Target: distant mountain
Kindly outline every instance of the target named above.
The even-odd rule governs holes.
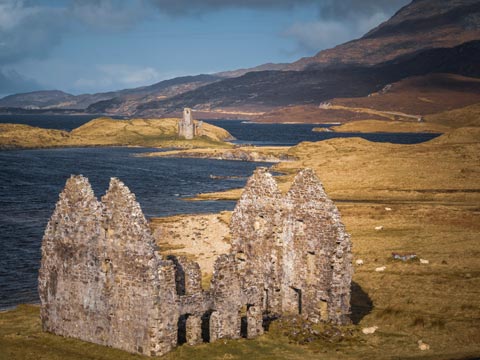
[[[479,76],[480,0],[416,0],[400,10],[390,19],[369,32],[363,38],[323,51],[312,57],[303,59],[288,65],[280,64],[271,71],[248,73],[236,78],[227,79],[168,99],[139,104],[137,114],[160,115],[165,113],[178,112],[182,106],[189,106],[199,110],[262,111],[290,105],[317,104],[322,101],[337,97],[360,97],[379,90],[385,85],[408,77],[433,73],[449,73],[475,77]]]
[[[0,107],[13,107],[31,109],[35,109],[47,107],[52,106],[57,106],[61,104],[70,102],[75,96],[61,91],[55,90],[49,91],[37,91],[7,96],[1,99],[0,100]]]
[[[77,95],[77,96],[56,90],[38,91],[11,95],[0,99],[0,107],[4,108],[33,109],[72,109],[85,110],[91,113],[103,113],[129,115],[134,113],[139,105],[153,101],[167,98],[184,93],[226,78],[236,77],[252,71],[278,70],[289,64],[265,64],[257,67],[223,72],[211,75],[207,74],[179,77],[159,82],[152,85],[129,89],[102,93]]]
[[[163,81],[149,86],[104,93],[75,95],[56,90],[50,91],[38,91],[11,95],[0,99],[0,107],[8,108],[41,109],[76,109],[83,110],[95,103],[100,103],[91,109],[94,112],[106,112],[114,106],[118,106],[124,102],[128,103],[123,108],[128,113],[128,104],[133,102],[136,104],[173,96],[184,92],[193,90],[199,87],[222,79],[221,77],[213,75],[198,75],[196,76],[186,76]]]
[[[268,63],[266,64],[262,64],[262,65],[251,68],[240,69],[231,71],[220,72],[215,74],[216,75],[225,78],[229,78],[238,77],[250,72],[271,71],[276,71],[283,70],[291,64],[285,63]]]
[[[436,73],[448,73],[480,78],[480,41],[473,41],[453,48],[432,49],[373,66],[353,66],[342,68],[334,68],[316,69],[301,71],[269,71],[248,73],[240,77],[220,81],[168,99],[150,102],[138,106],[137,115],[150,116],[157,116],[162,114],[178,112],[182,107],[187,106],[203,111],[218,109],[243,110],[247,109],[261,111],[289,105],[297,105],[316,104],[329,99],[341,97],[362,97],[379,90],[386,85],[408,77]]]
[[[477,104],[480,110],[480,78],[475,78],[449,74],[435,73],[427,75],[409,77],[397,82],[389,84],[380,90],[365,97],[329,99],[326,106],[308,105],[289,106],[269,112],[255,118],[255,122],[281,122],[330,123],[360,120],[370,120],[374,119],[383,120],[396,118],[409,120],[430,114],[434,114]],[[470,119],[466,122],[456,119],[455,123],[473,123]],[[395,116],[395,113],[411,115],[407,117]]]
[[[153,101],[167,98],[190,91],[194,90],[202,86],[222,80],[222,78],[216,75],[203,75],[180,77],[164,81],[148,86],[132,89],[123,90],[116,93],[108,99],[90,103],[86,111],[92,113],[103,113],[123,115],[132,115],[136,110],[139,105]]]
[[[26,78],[20,75],[17,71],[13,70],[6,70],[0,66],[0,94],[7,94],[13,92],[18,92],[16,93],[25,92],[40,90],[42,87],[39,83],[34,80]]]
[[[466,42],[480,39],[480,0],[415,0],[408,5],[399,10],[392,18],[370,31],[360,39],[348,42],[328,50],[321,51],[313,57],[303,58],[284,68],[288,70],[304,70],[308,68],[355,65],[373,65],[392,60],[401,56],[410,55],[427,49],[453,47]]]
[[[0,106],[75,108],[94,113],[103,113],[120,115],[159,116],[180,112],[182,108],[188,106],[200,111],[218,114],[235,113],[241,115],[267,111],[291,105],[317,104],[322,101],[338,97],[362,97],[379,90],[386,85],[409,77],[434,73],[449,73],[474,77],[480,76],[480,0],[416,0],[399,10],[392,18],[376,27],[361,38],[318,53],[314,56],[301,59],[291,64],[265,64],[253,68],[222,72],[217,74],[190,76],[171,79],[149,86],[106,93],[73,96],[69,94],[56,95],[51,92],[42,97],[37,93],[36,100],[29,101],[24,93],[0,100]]]

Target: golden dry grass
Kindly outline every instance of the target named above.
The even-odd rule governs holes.
[[[205,123],[203,125],[204,136],[198,137],[192,140],[185,140],[177,136],[178,119],[146,119],[116,120],[109,118],[97,118],[69,132],[38,128],[24,125],[10,124],[0,125],[0,148],[27,148],[81,146],[132,146],[155,147],[182,147],[186,148],[199,147],[215,147],[219,146],[226,147],[231,146],[223,141],[231,138],[230,134],[224,129]]]
[[[450,127],[438,124],[433,124],[424,122],[402,121],[393,121],[371,120],[362,120],[360,121],[356,121],[343,124],[339,126],[334,126],[329,129],[335,132],[359,132],[363,133],[382,132],[393,132],[397,133],[404,132],[422,132],[443,133],[452,129]],[[314,128],[313,131],[324,131],[326,128]]]
[[[480,127],[480,103],[469,106],[453,110],[426,116],[426,120],[427,122],[451,127],[455,128],[464,127]]]
[[[49,147],[65,146],[66,143],[69,137],[69,133],[65,131],[38,128],[26,125],[16,124],[0,124],[0,149],[5,148],[21,148],[32,147],[36,148]]]
[[[480,356],[480,241],[480,145],[478,128],[457,129],[425,144],[403,145],[373,143],[360,139],[336,139],[315,143],[303,143],[286,151],[297,157],[298,161],[276,164],[275,169],[285,173],[279,180],[282,191],[287,189],[295,172],[302,167],[312,167],[323,182],[328,194],[336,200],[347,228],[352,236],[354,260],[363,259],[364,265],[355,267],[352,304],[353,318],[358,324],[343,330],[351,335],[332,341],[320,337],[302,346],[275,323],[267,334],[255,340],[219,341],[194,347],[182,346],[163,358],[170,359],[429,359],[472,359]],[[136,359],[141,357],[71,339],[66,339],[41,332],[37,307],[21,307],[15,311],[0,313],[0,359]],[[391,252],[413,253],[430,263],[393,261]],[[361,334],[361,328],[376,325],[379,329],[372,335]],[[416,343],[421,340],[430,345],[430,350],[421,351]],[[228,193],[231,198],[239,197],[240,190]],[[384,272],[374,271],[378,266],[387,266]],[[374,230],[378,226],[383,226],[383,230]],[[222,221],[229,222],[227,214]],[[214,194],[219,199],[223,194]]]
[[[480,209],[478,205],[416,202],[394,203],[366,203],[346,202],[338,204],[348,231],[352,234],[354,259],[364,259],[364,265],[355,267],[353,301],[353,318],[360,323],[342,330],[350,335],[334,340],[318,338],[304,345],[297,343],[296,337],[287,336],[290,329],[280,328],[274,323],[267,334],[255,340],[229,340],[192,347],[185,344],[163,358],[168,359],[275,359],[393,359],[464,359],[480,356],[480,335],[478,328],[480,317],[480,274],[478,234],[480,230]],[[0,314],[0,359],[136,359],[143,358],[116,350],[48,334],[41,331],[38,308],[29,306]],[[425,265],[415,262],[395,262],[390,258],[392,252],[414,252],[431,263]],[[361,328],[378,325],[378,331],[371,335],[361,334]],[[432,347],[427,351],[421,351],[416,343],[420,339]],[[385,272],[379,274],[373,269],[382,265],[386,266]],[[375,231],[374,226],[384,225],[384,231]]]

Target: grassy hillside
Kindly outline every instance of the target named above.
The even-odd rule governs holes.
[[[274,168],[284,173],[279,179],[282,191],[286,191],[296,170],[305,167],[314,168],[329,195],[336,200],[348,231],[352,234],[354,260],[363,259],[364,265],[355,265],[352,292],[352,317],[356,325],[344,328],[318,329],[319,335],[305,335],[301,322],[274,322],[266,335],[254,340],[219,341],[194,347],[184,345],[167,355],[163,359],[388,359],[468,359],[480,356],[480,334],[477,329],[480,318],[480,244],[477,239],[480,228],[480,129],[463,127],[426,143],[411,145],[399,145],[369,142],[361,139],[335,139],[314,143],[307,142],[291,148],[282,148],[277,151],[294,156],[298,159],[278,164]],[[14,311],[0,313],[0,359],[138,359],[142,357],[72,339],[68,339],[41,332],[38,307],[23,306]],[[394,261],[391,252],[415,254],[429,263]],[[212,253],[203,248],[198,249],[185,247],[180,250],[195,257],[211,257]],[[373,335],[362,334],[361,328],[379,326]],[[430,350],[422,351],[418,346],[419,339],[430,345]],[[387,266],[384,272],[376,272],[376,267]],[[233,191],[230,196],[238,197],[240,191]],[[213,241],[214,234],[209,232],[209,239]],[[383,230],[374,230],[381,225]]]
[[[450,74],[428,74],[430,75],[410,77],[388,85],[381,90],[362,97],[337,98],[328,101],[329,105],[324,107],[314,106],[295,106],[269,112],[258,117],[255,121],[266,122],[296,122],[317,123],[344,122],[358,120],[391,120],[414,121],[418,117],[423,115],[427,118],[435,114],[469,106],[480,102],[480,79]],[[448,113],[447,118],[453,120]],[[458,126],[469,126],[468,124]]]
[[[287,191],[294,173],[300,168],[309,167],[314,169],[323,182],[328,194],[336,200],[347,228],[352,235],[354,259],[363,259],[364,265],[355,267],[352,317],[360,322],[357,331],[363,327],[378,326],[378,331],[372,336],[354,333],[353,340],[326,346],[319,341],[300,347],[298,357],[305,356],[324,359],[336,358],[357,359],[371,358],[382,359],[424,358],[429,359],[464,359],[480,357],[480,336],[477,328],[480,317],[480,244],[477,240],[480,229],[480,128],[459,128],[426,143],[411,145],[399,145],[371,142],[361,139],[334,139],[315,143],[305,142],[288,150],[279,149],[279,153],[286,152],[298,160],[276,164],[273,168],[285,174],[279,178],[282,191]],[[394,261],[391,252],[416,254],[430,263]],[[203,194],[202,199],[237,199],[241,191],[236,190],[225,193]],[[430,344],[430,351],[421,351],[417,344],[418,339]],[[386,266],[385,272],[375,272],[376,267]],[[278,338],[279,347],[285,339]],[[374,230],[381,225],[383,230]]]
[[[456,128],[463,127],[480,127],[480,102],[475,104],[465,107],[449,111],[447,111],[436,114],[426,116],[426,121],[433,124],[437,124]]]
[[[16,124],[0,124],[0,149],[5,148],[32,148],[57,147],[66,146],[71,135],[65,131],[39,128],[26,125]]]
[[[224,129],[205,123],[203,125],[204,136],[198,137],[192,140],[185,140],[177,136],[178,119],[146,119],[116,120],[109,118],[97,118],[69,132],[39,128],[24,125],[10,124],[0,124],[0,148],[37,148],[79,146],[133,146],[156,147],[207,147],[230,146],[223,141],[233,137]]]
[[[363,132],[367,133],[376,132],[393,132],[397,133],[404,132],[420,132],[443,133],[451,130],[451,128],[443,125],[426,123],[424,122],[408,122],[392,121],[370,120],[363,120],[359,121],[350,122],[337,126],[329,127],[329,129],[335,132]],[[325,128],[321,127],[319,128],[314,128],[313,131],[325,131]]]

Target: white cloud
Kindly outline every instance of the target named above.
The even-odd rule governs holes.
[[[65,24],[65,17],[62,10],[57,8],[42,6],[36,6],[21,0],[0,0],[0,43],[2,44],[0,55],[0,65],[11,63],[27,58],[41,58],[46,56],[52,47],[59,43]]]
[[[0,42],[1,46],[0,57],[0,65],[10,64],[29,59],[42,59],[49,55],[52,49],[60,43],[66,34],[75,31],[88,29],[118,31],[125,31],[149,16],[142,0],[69,0],[55,6],[42,4],[42,2],[18,0],[0,0]]]
[[[0,29],[4,31],[8,30],[13,28],[20,23],[26,18],[35,14],[40,10],[38,7],[25,7],[24,1],[20,0],[0,0]]]
[[[355,16],[351,16],[347,19],[336,19],[330,20],[322,18],[311,22],[294,23],[285,31],[283,35],[293,39],[296,43],[298,47],[294,50],[302,53],[310,53],[315,52],[338,45],[345,42],[362,36],[370,30],[389,18],[391,16],[383,11],[379,11],[374,13]]]
[[[352,30],[338,22],[326,21],[317,20],[319,21],[300,23],[296,23],[292,25],[285,31],[284,35],[293,38],[297,43],[300,50],[305,50],[309,52],[327,48],[350,39]]]
[[[97,74],[95,77],[87,78],[80,78],[75,82],[75,86],[86,90],[105,89],[117,89],[121,87],[137,87],[153,83],[159,81],[162,75],[155,69],[151,67],[139,67],[122,64],[103,64],[96,66]]]
[[[140,21],[148,17],[148,13],[143,1],[135,0],[74,0],[69,8],[69,12],[79,21],[87,26],[103,30],[111,30],[115,31],[129,29]]]

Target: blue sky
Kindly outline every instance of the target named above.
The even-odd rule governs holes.
[[[98,92],[147,85],[177,76],[216,72],[254,66],[269,62],[291,62],[301,57],[313,55],[321,50],[358,37],[388,18],[410,1],[406,0],[242,0],[31,0],[0,0],[0,95],[39,89],[58,89],[73,93]]]

